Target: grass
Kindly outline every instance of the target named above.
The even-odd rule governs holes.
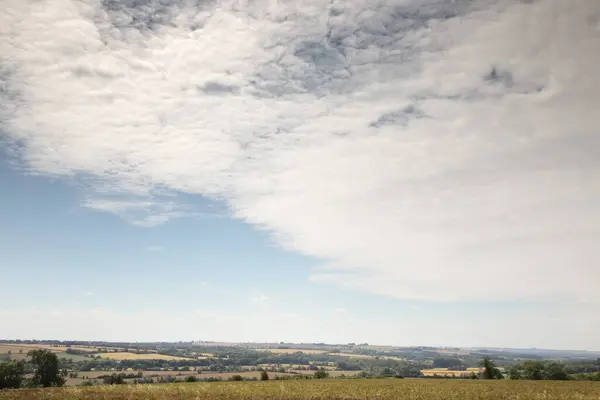
[[[282,349],[269,348],[265,349],[258,349],[255,351],[260,351],[269,352],[277,354],[291,354],[301,352],[299,353],[310,354],[323,354],[327,353],[327,352],[323,350],[305,349]]]
[[[93,355],[98,356],[104,358],[118,360],[190,360],[190,358],[179,357],[161,354],[154,353],[148,354],[141,354],[126,352],[114,352],[110,353],[97,353]]]
[[[600,382],[507,381],[434,380],[412,379],[399,380],[391,379],[383,380],[365,379],[363,380],[327,380],[248,382],[183,383],[175,384],[132,385],[43,389],[30,389],[7,391],[0,391],[0,400],[41,400],[48,399],[81,400],[87,399],[98,400],[165,400],[169,399],[188,400],[275,400],[363,400],[371,399],[388,400],[396,399],[411,400],[586,400],[596,400],[600,398]]]
[[[464,374],[469,374],[474,373],[478,374],[480,372],[480,368],[467,368],[467,370],[461,371],[457,371],[449,370],[445,368],[434,368],[428,369],[421,370],[421,373],[426,376],[431,376],[435,375],[444,376],[457,376],[459,377]]]
[[[363,354],[355,353],[327,353],[333,356],[340,356],[352,358],[371,359],[375,359],[377,358],[381,359],[402,360],[402,358],[394,356],[379,355],[379,356]]]

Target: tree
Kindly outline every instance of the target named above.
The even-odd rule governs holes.
[[[194,383],[192,382],[197,382],[197,380],[196,376],[192,375],[190,375],[185,378],[185,382],[189,382]]]
[[[19,388],[23,380],[24,372],[24,366],[22,362],[10,361],[12,362],[0,363],[0,389],[11,388]]]
[[[502,379],[504,378],[501,371],[496,367],[494,363],[489,357],[486,357],[482,360],[481,365],[484,369],[482,375],[482,379]]]
[[[520,366],[521,365],[515,365],[508,368],[508,378],[512,380],[518,380],[523,379],[523,372]]]
[[[268,371],[261,371],[260,375],[260,379],[261,381],[265,381],[269,380],[269,376],[267,372]]]
[[[28,356],[31,357],[31,363],[34,369],[34,375],[31,382],[36,386],[48,387],[59,386],[64,386],[66,371],[61,371],[59,368],[59,361],[57,356],[49,350],[39,349],[28,351]]]
[[[544,374],[545,379],[552,380],[568,380],[568,374],[566,373],[562,364],[556,362],[552,362],[547,364],[545,369]]]
[[[540,380],[544,379],[544,364],[539,361],[526,361],[522,364],[523,374],[523,378],[530,380]]]
[[[440,357],[436,357],[433,361],[432,367],[435,368],[454,368],[462,365],[462,363],[460,359],[456,358]]]
[[[328,377],[330,375],[326,372],[327,371],[321,370],[314,372],[314,378],[317,379],[324,379]]]
[[[111,385],[118,385],[125,384],[125,382],[123,374],[111,374],[113,375],[105,376],[103,379],[104,384]]]

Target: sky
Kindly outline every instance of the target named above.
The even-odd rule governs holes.
[[[130,341],[169,340],[356,342],[401,345],[494,346],[600,350],[598,246],[600,242],[600,83],[600,2],[593,0],[251,0],[194,1],[190,0],[4,0],[0,13],[0,329],[1,338]]]

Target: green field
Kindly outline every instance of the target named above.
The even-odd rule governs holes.
[[[104,386],[87,388],[80,387],[0,391],[0,399],[42,399],[81,400],[85,399],[162,400],[172,399],[185,400],[204,400],[221,399],[236,400],[281,399],[320,400],[331,399],[336,400],[367,399],[446,400],[600,400],[600,382],[506,381],[434,380],[412,379],[401,380],[389,379],[382,380],[362,379],[360,380],[330,380],[243,382],[188,383],[166,384]]]

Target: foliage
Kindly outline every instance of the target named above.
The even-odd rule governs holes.
[[[269,380],[269,376],[267,372],[268,371],[261,371],[260,378],[261,381],[267,381]]]
[[[511,366],[508,370],[508,377],[513,380],[518,380],[522,379],[527,380],[567,380],[569,377],[565,370],[564,365],[556,362],[545,362],[534,360],[529,360],[522,363]]]
[[[125,378],[124,374],[114,374],[103,377],[103,382],[108,385],[116,385],[125,384]]]
[[[489,357],[486,357],[482,360],[481,365],[484,369],[481,376],[482,379],[503,379],[504,377],[501,371],[497,368],[495,364]]]
[[[324,379],[328,377],[330,375],[326,372],[327,371],[321,370],[314,372],[314,378],[317,379]]]
[[[0,389],[13,388],[19,388],[22,383],[24,375],[24,366],[22,362],[9,361],[9,362],[0,363]]]
[[[433,360],[432,368],[455,368],[461,366],[462,364],[461,360],[457,358],[437,357]]]
[[[59,368],[59,361],[57,356],[49,350],[39,349],[29,351],[28,355],[31,359],[31,363],[34,369],[34,375],[31,381],[36,386],[48,387],[55,386],[63,386],[65,382],[66,371],[61,371]]]

